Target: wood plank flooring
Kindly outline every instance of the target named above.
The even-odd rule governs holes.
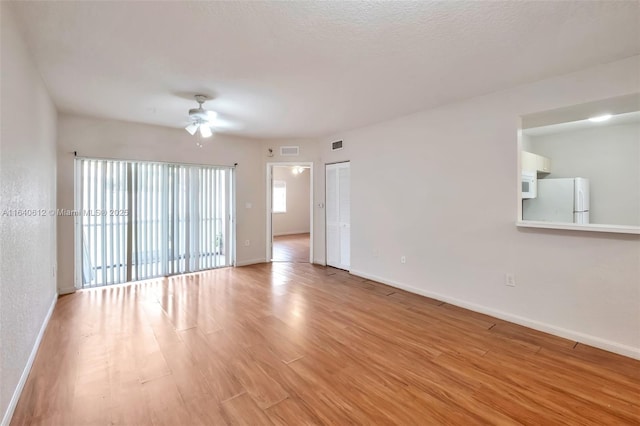
[[[273,261],[278,261],[304,263],[309,263],[310,237],[309,233],[304,234],[300,234],[277,236],[273,238]]]
[[[220,270],[80,292],[59,299],[11,424],[18,425],[301,425],[393,424],[410,425],[453,424],[609,425],[640,424],[640,362],[352,276],[343,271],[308,264],[276,263]]]

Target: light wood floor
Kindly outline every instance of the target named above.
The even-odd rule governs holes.
[[[491,318],[349,275],[345,272],[307,264],[275,263],[228,269],[108,288],[82,291],[59,299],[11,424],[82,425],[133,424],[148,425],[244,424],[248,425],[367,424],[437,425],[442,424],[587,424],[602,425],[639,424],[640,362]]]
[[[304,233],[300,234],[281,236],[277,236],[273,238],[273,260],[276,261],[295,262],[302,263],[309,262],[310,233]]]

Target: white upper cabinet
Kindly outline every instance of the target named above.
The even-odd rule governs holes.
[[[551,173],[551,159],[540,155],[525,151],[522,151],[521,159],[523,171],[535,171],[539,173]]]

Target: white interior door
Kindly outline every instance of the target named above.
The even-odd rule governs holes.
[[[331,164],[326,166],[326,238],[327,260],[328,265],[342,269],[349,270],[350,266],[350,162]]]

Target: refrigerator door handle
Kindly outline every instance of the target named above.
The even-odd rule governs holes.
[[[584,194],[582,190],[579,190],[578,195],[579,204],[579,208],[580,210],[584,210]]]
[[[577,187],[575,193],[575,203],[574,210],[578,212],[580,212],[586,210],[584,195],[584,191],[582,187]]]
[[[575,197],[575,211],[589,211],[589,183],[588,179],[582,178],[576,178],[575,181],[576,186]]]

